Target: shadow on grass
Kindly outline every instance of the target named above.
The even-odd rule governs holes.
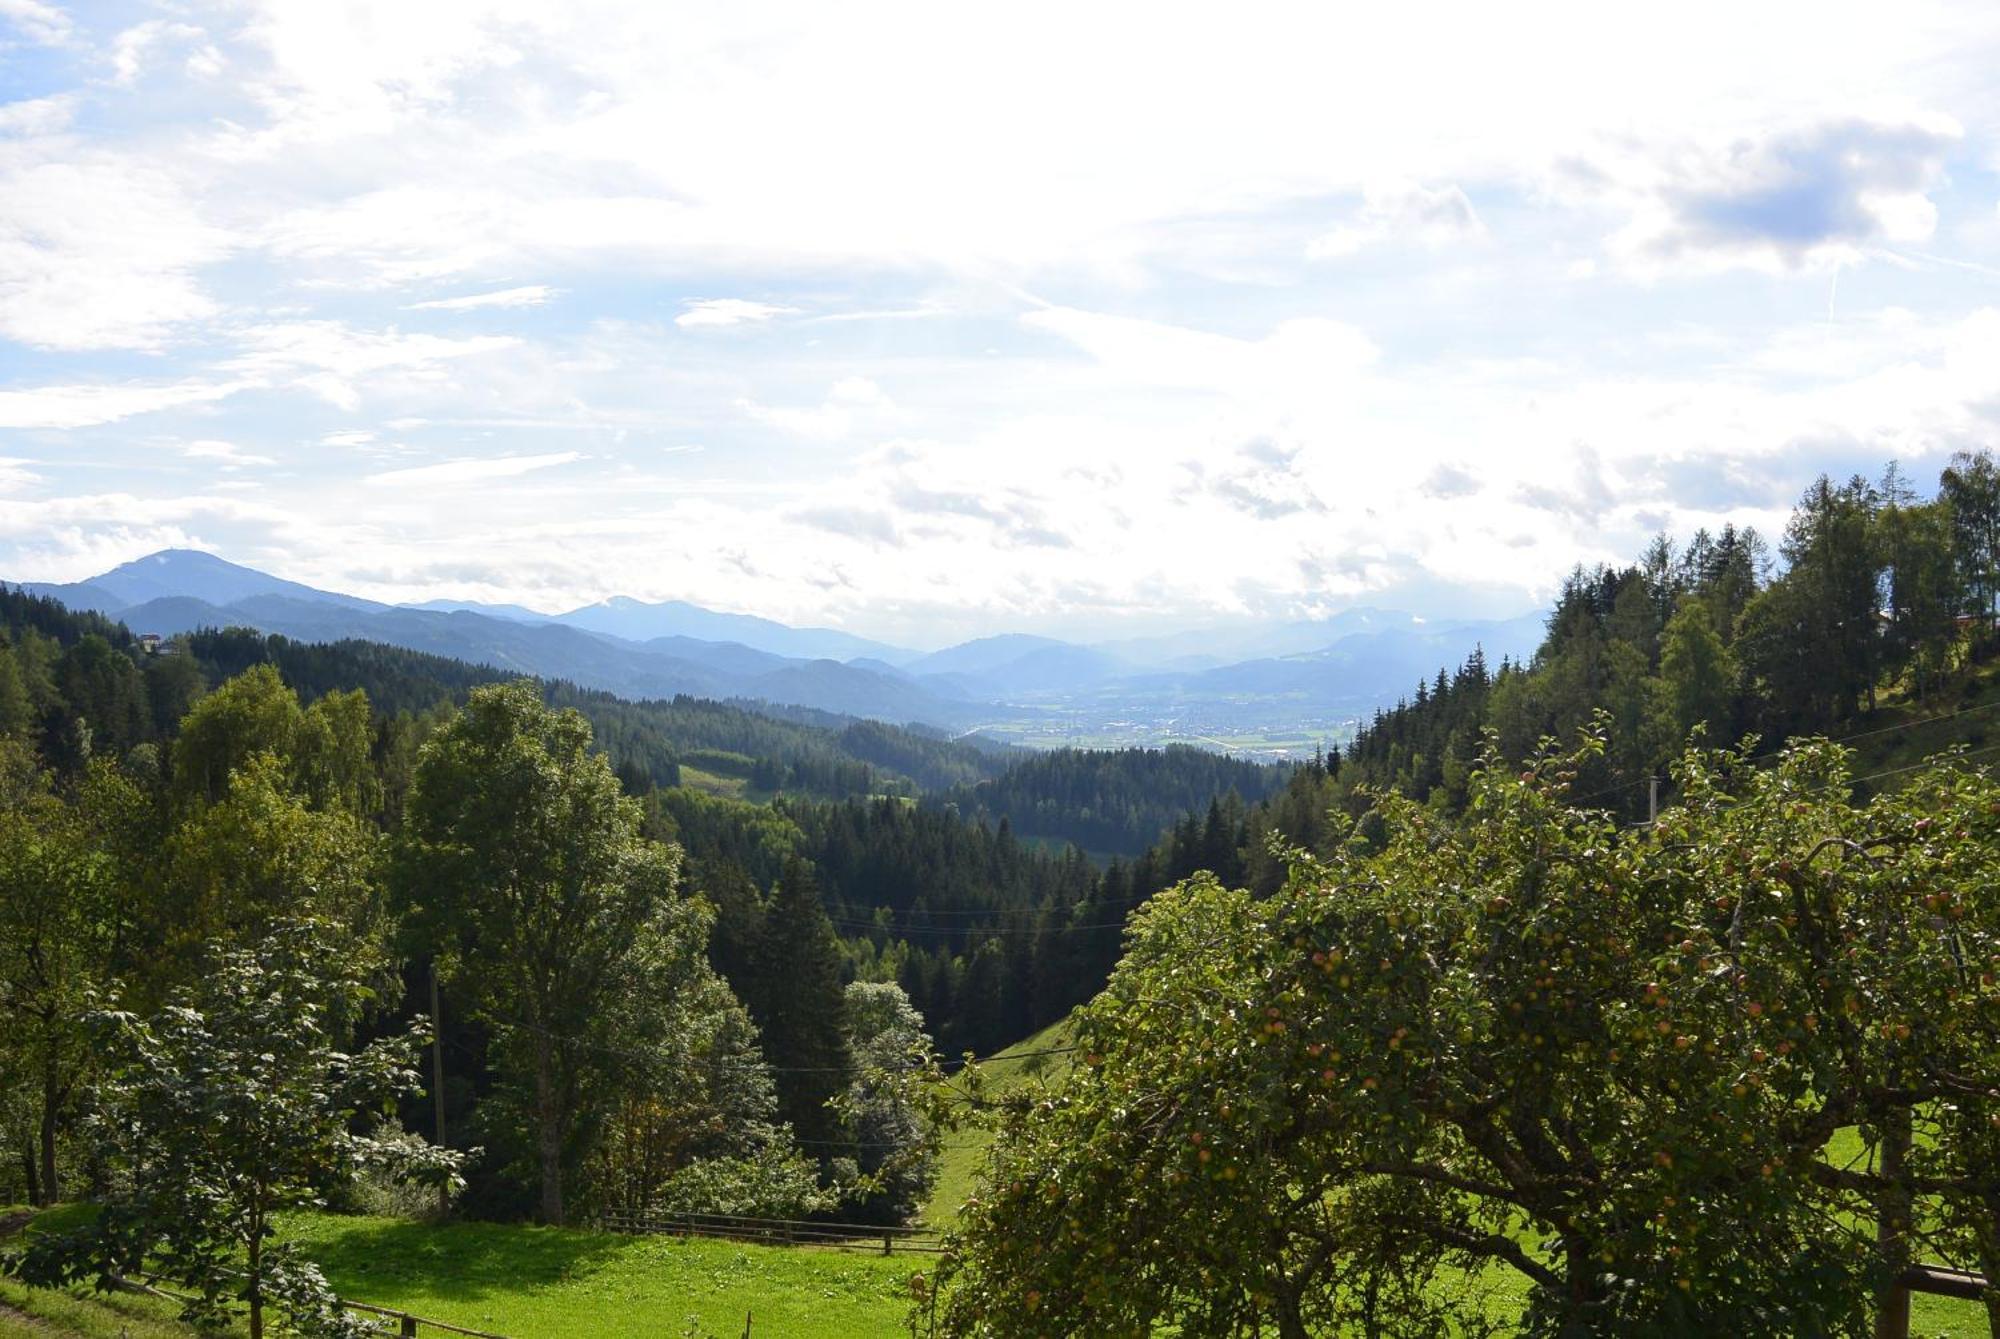
[[[618,1251],[623,1239],[607,1234],[576,1230],[482,1223],[431,1224],[374,1220],[326,1220],[300,1244],[305,1255],[320,1265],[339,1294],[377,1302],[380,1294],[417,1290],[442,1298],[468,1300],[561,1284],[591,1273]]]

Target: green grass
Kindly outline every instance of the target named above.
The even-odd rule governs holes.
[[[434,1225],[391,1219],[297,1213],[284,1219],[281,1233],[319,1263],[342,1296],[519,1339],[580,1339],[613,1333],[736,1339],[749,1316],[753,1338],[875,1339],[904,1332],[911,1275],[931,1269],[933,1257],[866,1255],[803,1247],[766,1247],[710,1240],[621,1236],[581,1230],[481,1223]],[[174,1321],[172,1305],[142,1297],[99,1297],[33,1290],[0,1279],[0,1338],[190,1339],[196,1332]],[[1503,1267],[1441,1278],[1438,1285],[1477,1298],[1489,1316],[1517,1315],[1526,1295],[1525,1280]],[[1914,1301],[1913,1333],[1935,1339],[1958,1339],[1987,1333],[1981,1306],[1921,1296]],[[1022,1043],[1016,1051],[1062,1044],[1062,1035],[1045,1033]],[[1012,1084],[1034,1082],[1024,1059]],[[1842,1132],[1849,1156],[1859,1146],[1851,1132]]]
[[[1963,744],[1978,754],[1972,761],[1991,765],[1997,761],[1992,753],[1980,752],[2000,743],[2000,658],[1966,664],[1924,702],[1914,700],[1906,683],[1882,692],[1878,710],[1825,731],[1834,740],[1851,739],[1856,776],[1912,767],[1948,746]],[[1887,791],[1907,782],[1906,774],[1883,777],[1871,787]]]
[[[76,1293],[29,1288],[10,1280],[0,1279],[0,1338],[49,1339],[54,1335],[82,1339],[189,1339],[203,1333],[176,1321],[177,1305],[159,1299],[135,1295]],[[240,1333],[236,1331],[206,1331],[207,1335]]]
[[[754,799],[744,778],[719,774],[683,763],[680,770],[681,785],[725,798],[748,800]]]
[[[588,1339],[613,1334],[738,1338],[750,1316],[754,1339],[881,1339],[904,1329],[911,1274],[928,1270],[932,1256],[886,1257],[822,1249],[767,1247],[711,1240],[624,1236],[581,1230],[481,1223],[431,1225],[388,1219],[295,1214],[284,1221],[281,1235],[302,1245],[342,1296],[519,1339]]]
[[[927,1224],[944,1228],[956,1222],[962,1204],[975,1193],[990,1139],[984,1130],[963,1130],[946,1135],[938,1178],[922,1217]],[[1067,1020],[1057,1023],[996,1054],[981,1066],[990,1091],[998,1096],[1040,1083],[1058,1082],[1069,1072],[1071,1055],[1017,1057],[1025,1053],[1061,1048],[1071,1042]]]
[[[73,1292],[30,1288],[11,1279],[0,1278],[0,1339],[49,1339],[55,1335],[83,1339],[189,1339],[199,1332],[176,1321],[178,1306],[165,1300],[133,1294],[98,1294],[84,1290]],[[91,1211],[85,1206],[67,1205],[38,1213],[23,1206],[0,1206],[0,1240],[13,1235],[16,1231],[68,1227]]]
[[[749,1316],[754,1339],[875,1339],[903,1332],[912,1274],[929,1270],[935,1257],[908,1254],[887,1257],[827,1249],[779,1247],[485,1223],[431,1224],[380,1218],[295,1213],[282,1220],[281,1234],[322,1266],[336,1291],[345,1298],[521,1339],[581,1339],[611,1334],[738,1339]],[[142,1296],[77,1294],[28,1288],[0,1279],[0,1338],[188,1339],[198,1333],[174,1320],[174,1304]],[[75,1213],[67,1208],[52,1211],[60,1221]]]

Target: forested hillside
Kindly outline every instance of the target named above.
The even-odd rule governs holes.
[[[1011,750],[807,712],[780,718],[698,699],[634,703],[560,684],[504,683],[494,671],[370,643],[307,644],[230,629],[145,645],[115,622],[0,589],[0,743],[11,801],[0,815],[0,1057],[7,1079],[8,1196],[48,1201],[74,1183],[84,1151],[74,1135],[96,1073],[88,1022],[94,999],[116,999],[139,1017],[167,1005],[202,1015],[235,1008],[211,983],[292,979],[304,954],[326,985],[323,1001],[353,1037],[395,1046],[427,1012],[433,971],[444,1010],[444,1132],[485,1152],[464,1168],[468,1209],[558,1219],[620,1203],[900,1217],[922,1198],[927,1154],[923,1129],[866,1075],[929,1035],[947,1049],[992,1050],[1061,1016],[1096,990],[1115,960],[1124,919],[1144,896],[1204,865],[1231,868],[1249,828],[1241,792],[1269,789],[1270,772],[1191,751],[1064,758],[1010,780],[972,813],[918,795],[966,788],[1032,762]],[[1053,841],[1083,831],[1068,805],[1121,795],[1120,841],[1160,850],[1102,871],[1077,849],[1017,838],[1010,805]],[[523,939],[533,897],[579,898],[553,934]],[[679,784],[683,771],[738,766],[748,799]],[[412,1130],[438,1130],[429,1103],[401,1107]]]
[[[0,587],[0,622],[9,653],[0,662],[0,730],[30,729],[50,759],[76,761],[91,747],[115,753],[170,737],[183,711],[203,689],[258,664],[272,664],[307,702],[331,692],[361,689],[385,724],[377,750],[393,753],[414,722],[448,703],[462,703],[470,689],[510,678],[497,670],[372,642],[308,643],[240,628],[198,631],[168,642],[159,654],[137,654],[135,638],[123,625],[93,613],[70,611],[54,600]],[[784,715],[691,697],[638,703],[557,681],[542,686],[550,705],[576,708],[592,721],[596,742],[631,787],[678,784],[680,760],[695,753],[729,755],[761,789],[835,796],[887,793],[912,794],[998,775],[1009,751],[998,745],[957,743],[932,732],[802,710]],[[80,720],[92,731],[88,742],[76,733]]]
[[[1545,735],[1568,739],[1602,712],[1605,751],[1585,765],[1576,789],[1626,817],[1644,817],[1655,780],[1671,794],[1668,766],[1694,729],[1718,745],[1754,736],[1770,749],[1800,734],[1844,736],[1868,729],[1872,712],[1889,699],[1919,716],[1996,647],[1996,600],[2000,600],[2000,470],[1985,452],[1956,456],[1926,501],[1893,463],[1879,481],[1818,479],[1805,491],[1774,551],[1754,530],[1699,532],[1678,545],[1662,536],[1631,566],[1576,570],[1564,584],[1541,647],[1528,663],[1489,666],[1480,655],[1421,684],[1398,707],[1378,714],[1338,760],[1342,794],[1362,785],[1394,788],[1454,810],[1462,806],[1483,730],[1493,730],[1506,757],[1525,758]]]
[[[1231,793],[1253,805],[1281,787],[1291,768],[1249,762],[1186,745],[1170,745],[1163,749],[1090,750],[1059,749],[1033,755],[991,779],[956,789],[938,798],[965,814],[995,822],[1004,817],[1020,832],[1072,843],[1091,851],[1133,855],[1150,847],[1162,833],[1189,813],[1204,811],[1212,799]]]

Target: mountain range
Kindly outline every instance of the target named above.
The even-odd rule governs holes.
[[[201,627],[245,626],[306,641],[370,640],[639,698],[690,695],[783,704],[1037,742],[1166,742],[1181,739],[1253,753],[1295,752],[1402,696],[1420,679],[1482,647],[1490,660],[1527,657],[1542,638],[1542,616],[1436,625],[1389,610],[1354,610],[1326,619],[1085,645],[1023,634],[992,635],[924,655],[830,628],[801,628],[679,601],[650,603],[620,596],[553,616],[516,606],[447,601],[392,605],[296,583],[195,550],[164,550],[78,583],[20,583],[30,591],[119,618],[136,632],[167,636]]]

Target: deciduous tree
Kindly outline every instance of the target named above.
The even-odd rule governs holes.
[[[155,1273],[195,1292],[183,1311],[189,1321],[219,1324],[243,1305],[251,1339],[262,1339],[268,1307],[280,1311],[294,1334],[350,1336],[374,1332],[341,1312],[316,1267],[274,1239],[277,1213],[317,1202],[330,1187],[352,1182],[366,1165],[382,1164],[401,1176],[439,1182],[453,1179],[457,1155],[400,1139],[374,1139],[366,1127],[391,1115],[395,1098],[418,1088],[413,1066],[423,1024],[350,1055],[332,1045],[332,1017],[359,1008],[366,988],[350,962],[309,923],[293,922],[275,926],[254,950],[216,945],[209,971],[152,1018],[110,1013],[97,1018],[110,1072],[96,1094],[96,1148],[118,1188],[91,1221],[71,1232],[38,1235],[11,1265],[26,1280],[47,1287],[89,1282],[106,1289],[129,1277]]]
[[[623,794],[604,756],[592,753],[590,727],[576,711],[552,712],[528,683],[475,689],[462,713],[425,745],[408,799],[396,867],[400,898],[412,913],[414,930],[439,956],[450,979],[498,1034],[495,1055],[526,1113],[543,1220],[560,1224],[566,1216],[565,1177],[587,1153],[595,1114],[591,1093],[617,1067],[628,1040],[615,1026],[622,993],[658,987],[657,960],[699,953],[707,922],[675,895],[679,852],[639,837],[640,808]]]
[[[944,1270],[946,1332],[970,1335],[1125,1335],[1168,1324],[1189,1335],[1434,1332],[1479,1323],[1432,1283],[1438,1269],[1513,1272],[1528,1291],[1521,1327],[1531,1333],[1798,1335],[1862,1330],[1875,1289],[1922,1243],[1916,1223],[1876,1244],[1846,1226],[1926,1196],[1964,1251],[2000,1268],[2000,1149],[2000,782],[1944,763],[1862,808],[1851,803],[1844,751],[1824,743],[1795,747],[1769,768],[1728,753],[1690,753],[1676,769],[1682,801],[1641,831],[1564,798],[1594,744],[1515,770],[1489,751],[1462,823],[1384,795],[1379,841],[1354,841],[1325,861],[1299,858],[1287,887],[1262,902],[1200,881],[1149,903],[1109,988],[1077,1016],[1081,1064],[1066,1088],[1008,1109],[987,1183]],[[1844,1126],[1876,1145],[1904,1123],[1915,1131],[1902,1169],[1875,1158],[1836,1167],[1826,1148]]]

